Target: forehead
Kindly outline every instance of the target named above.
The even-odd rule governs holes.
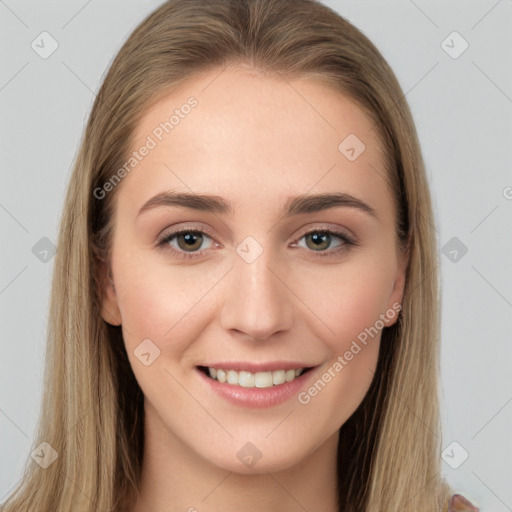
[[[151,195],[167,189],[174,189],[232,195],[231,200],[258,196],[259,191],[268,201],[275,197],[281,201],[282,196],[305,193],[314,188],[316,192],[349,189],[352,193],[372,198],[383,207],[390,201],[390,192],[387,188],[382,147],[373,121],[351,99],[311,78],[289,79],[277,74],[268,75],[242,65],[196,74],[175,89],[159,96],[148,108],[134,131],[132,151],[151,146],[122,183],[130,202],[139,204]]]

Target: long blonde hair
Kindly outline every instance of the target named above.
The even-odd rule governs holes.
[[[338,457],[339,508],[345,512],[396,512],[403,510],[438,512],[445,507],[451,490],[440,475],[441,441],[438,396],[439,351],[437,249],[428,185],[413,119],[399,83],[386,61],[368,38],[341,16],[314,0],[173,0],[166,2],[138,26],[117,55],[96,98],[77,157],[67,191],[55,258],[49,315],[47,357],[42,409],[35,446],[47,441],[59,455],[56,461],[45,470],[29,459],[22,482],[1,509],[5,512],[90,512],[118,510],[136,496],[143,454],[144,432],[143,396],[129,365],[120,329],[104,322],[100,315],[101,284],[98,277],[99,263],[109,261],[113,211],[119,186],[100,200],[92,192],[103,185],[126,160],[135,128],[150,103],[194,73],[244,61],[261,70],[287,77],[309,76],[351,98],[370,116],[385,148],[387,177],[395,196],[398,241],[410,254],[400,321],[383,331],[377,369],[372,385],[356,412],[340,429]]]

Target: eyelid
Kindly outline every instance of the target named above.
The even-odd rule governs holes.
[[[170,226],[164,230],[162,232],[157,238],[155,245],[160,245],[158,244],[170,236],[174,236],[183,232],[198,232],[203,233],[207,235],[211,238],[216,241],[212,230],[205,226],[197,224],[185,225],[180,224],[179,227],[174,228],[173,226]]]
[[[327,231],[339,236],[343,236],[349,239],[355,243],[357,238],[346,228],[340,226],[328,224],[323,223],[322,225],[312,225],[314,226],[309,225],[300,231],[301,234],[296,238],[298,239],[312,232],[320,232]]]

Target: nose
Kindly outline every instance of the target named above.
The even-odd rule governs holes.
[[[271,255],[269,251],[265,251],[250,263],[237,255],[234,259],[233,267],[229,274],[228,282],[224,283],[224,298],[221,313],[221,325],[223,329],[241,334],[253,340],[266,340],[277,333],[289,330],[292,324],[293,300],[293,295],[287,286],[287,273]]]

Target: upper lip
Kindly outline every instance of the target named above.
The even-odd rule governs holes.
[[[235,362],[218,362],[208,363],[200,366],[226,370],[243,371],[247,371],[253,373],[269,371],[286,370],[302,368],[304,369],[313,367],[313,365],[301,363],[302,362],[278,361],[257,363],[255,362],[244,362],[239,361]]]

